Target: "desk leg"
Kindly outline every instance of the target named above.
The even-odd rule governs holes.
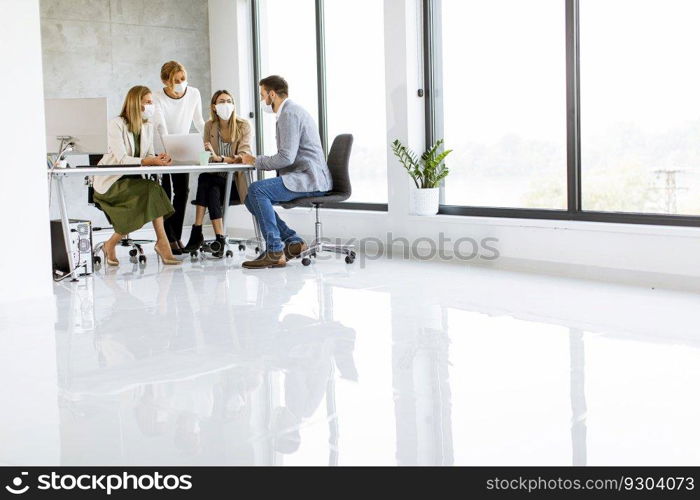
[[[231,194],[234,174],[233,172],[227,172],[226,179],[226,186],[224,198],[223,211],[223,218],[222,223],[224,234],[228,234],[226,225],[227,219],[226,215],[229,207],[229,202]]]
[[[68,217],[65,196],[65,192],[63,182],[63,175],[59,175],[55,177],[58,194],[59,205],[65,246],[69,265],[69,273],[73,276],[72,281],[77,281],[75,274],[76,270],[70,243],[70,225]]]
[[[265,241],[262,235],[259,224],[255,216],[251,214],[253,220],[253,224],[255,233],[256,244],[259,249],[261,254],[265,251]],[[254,170],[247,170],[246,175],[247,180],[249,187],[254,181]]]

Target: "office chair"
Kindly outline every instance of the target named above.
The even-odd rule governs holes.
[[[204,240],[199,249],[191,252],[190,255],[192,259],[202,258],[207,253],[215,256],[218,252],[223,257],[229,258],[233,257],[233,252],[229,247],[233,245],[237,245],[239,251],[246,251],[246,246],[253,240],[233,238],[226,236],[226,243],[225,248],[221,248],[219,242],[216,240]],[[235,206],[244,204],[239,200],[234,200],[232,203],[229,199],[228,207]],[[256,245],[255,250],[256,254],[260,252],[260,248]],[[224,207],[224,215],[227,207]],[[194,204],[193,200],[190,204]],[[224,227],[224,231],[226,231],[226,227]]]
[[[131,239],[127,233],[120,242],[120,246],[130,248],[129,252],[130,260],[133,264],[139,263],[145,266],[147,259],[143,249],[143,245],[155,243],[155,240],[139,239]],[[103,212],[110,225],[112,223],[107,214],[100,208],[99,203],[94,201],[94,189],[90,177],[85,177],[85,183],[88,187],[88,204],[93,206]],[[104,245],[102,241],[93,248],[92,253],[93,263],[98,269],[101,265],[102,259],[99,253]],[[103,155],[89,155],[89,166],[97,166]],[[113,229],[110,227],[106,228],[96,227],[92,231],[98,231],[106,229]]]
[[[345,262],[349,264],[353,263],[356,257],[353,245],[335,245],[322,242],[322,224],[320,220],[320,208],[326,203],[333,203],[345,201],[351,196],[352,189],[349,174],[349,162],[354,137],[350,134],[341,134],[335,138],[330,150],[327,161],[333,183],[333,190],[322,196],[299,198],[281,205],[286,209],[297,207],[315,207],[316,220],[315,225],[315,239],[308,249],[301,253],[298,258],[301,258],[304,266],[310,265],[312,257],[316,257],[319,252],[331,252],[345,255]]]

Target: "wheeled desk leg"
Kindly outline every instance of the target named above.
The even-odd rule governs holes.
[[[70,243],[70,225],[68,217],[65,196],[65,192],[63,182],[63,175],[58,175],[55,180],[57,188],[62,227],[63,231],[64,241],[66,251],[69,265],[69,273],[72,277],[72,281],[78,281],[75,275],[76,270]]]
[[[232,189],[234,172],[227,172],[225,193],[224,200],[224,219],[222,222],[225,234],[227,231],[226,218],[226,214],[229,207],[228,204]],[[261,236],[261,232],[256,218],[252,215],[255,234],[255,246],[264,252],[264,241]],[[253,170],[247,170],[245,174],[249,186],[254,180],[253,175]]]

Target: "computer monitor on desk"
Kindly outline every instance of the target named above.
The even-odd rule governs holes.
[[[103,153],[107,151],[107,98],[82,98],[78,99],[45,99],[46,137],[47,152],[57,154],[60,148],[62,139],[67,138],[74,143],[73,152],[85,154],[96,153]]]

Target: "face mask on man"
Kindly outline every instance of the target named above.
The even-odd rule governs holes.
[[[188,85],[187,81],[183,81],[180,83],[178,83],[174,85],[174,89],[177,93],[182,94],[186,91]]]
[[[274,113],[274,110],[272,104],[268,104],[267,101],[263,100],[262,102],[261,100],[261,105],[264,112],[269,113]],[[270,100],[272,103],[272,98],[270,95]]]
[[[225,121],[229,120],[233,113],[235,109],[233,103],[220,103],[215,105],[216,113],[221,119]]]
[[[142,108],[144,108],[142,112],[142,118],[145,120],[149,120],[153,117],[155,112],[155,108],[153,104],[147,104]]]

